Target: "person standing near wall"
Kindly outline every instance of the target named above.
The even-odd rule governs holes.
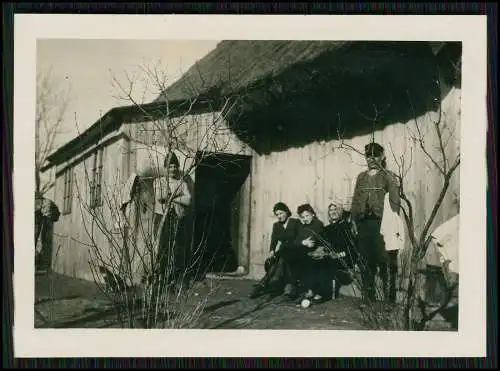
[[[52,201],[44,197],[41,193],[36,191],[35,194],[35,231],[34,238],[36,255],[35,258],[35,267],[37,272],[45,272],[51,269],[52,261],[52,238],[53,224],[59,220],[60,212],[56,204]],[[39,240],[40,240],[40,249],[38,252],[36,248]]]
[[[384,240],[381,234],[381,225],[384,209],[384,200],[386,193],[389,193],[389,203],[394,213],[399,214],[400,206],[399,186],[395,174],[387,170],[384,149],[379,143],[371,142],[365,146],[365,157],[368,169],[360,173],[357,178],[351,208],[351,215],[354,223],[358,250],[361,259],[360,264],[364,299],[371,301],[376,301],[375,278],[378,269],[383,284],[384,298],[394,302],[396,298],[396,292],[397,252],[386,252]]]

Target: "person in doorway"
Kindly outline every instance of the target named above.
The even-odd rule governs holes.
[[[299,220],[292,218],[292,214],[288,206],[282,202],[278,202],[273,207],[273,212],[278,220],[273,224],[269,249],[269,255],[266,261],[266,273],[262,280],[256,285],[249,297],[254,298],[267,293],[274,294],[283,292],[284,288],[286,294],[291,293],[295,284],[294,279],[288,259],[290,250],[294,249],[294,243],[297,236],[300,225]]]
[[[181,173],[178,159],[174,152],[164,159],[163,167],[164,173],[154,181],[155,207],[155,216],[154,225],[155,237],[159,238],[158,254],[159,258],[159,273],[165,276],[168,282],[172,278],[174,282],[181,283],[191,279],[189,268],[190,246],[192,207],[192,191]]]
[[[365,157],[368,168],[357,176],[351,208],[351,214],[357,236],[357,248],[360,255],[360,266],[364,299],[371,301],[376,301],[375,277],[378,269],[383,284],[384,298],[394,303],[396,296],[395,270],[397,273],[397,251],[390,253],[386,251],[384,242],[381,232],[381,224],[383,216],[385,195],[389,192],[389,204],[394,213],[399,214],[400,206],[399,186],[395,174],[387,170],[384,149],[381,145],[375,142],[371,142],[365,146]],[[391,274],[388,274],[388,267],[391,267]]]

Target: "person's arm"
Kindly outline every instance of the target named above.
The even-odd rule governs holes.
[[[351,214],[353,221],[357,221],[360,215],[362,207],[361,208],[363,194],[362,193],[362,181],[363,173],[359,173],[356,179],[356,181],[353,196],[351,204]]]
[[[304,229],[303,225],[299,222],[297,225],[297,229],[294,240],[293,240],[292,244],[295,246],[303,246],[303,240],[307,237],[305,233],[304,234]]]
[[[191,202],[191,194],[185,181],[182,181],[182,186],[175,190],[175,191],[173,195],[173,201],[184,206],[189,206]]]
[[[276,247],[278,243],[277,232],[277,224],[275,223],[272,228],[271,238],[269,250],[270,252],[274,252]]]
[[[168,188],[165,181],[163,177],[159,177],[153,180],[153,188],[154,196],[156,201],[162,204],[166,203],[170,198],[170,193],[168,192]]]
[[[396,175],[390,172],[387,173],[387,178],[389,198],[390,205],[392,210],[399,215],[400,211],[400,206],[401,202],[400,197],[400,190],[398,181]]]
[[[318,244],[324,244],[324,241],[323,236],[325,227],[324,223],[320,220],[316,218],[313,231],[312,239],[315,245]]]
[[[326,224],[322,229],[320,238],[323,245],[327,245],[330,249],[332,246],[332,242],[330,239],[329,232],[328,234],[329,228]]]

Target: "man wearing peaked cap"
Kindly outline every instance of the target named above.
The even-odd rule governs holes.
[[[384,286],[384,296],[394,303],[396,296],[397,252],[386,252],[384,240],[380,233],[382,218],[384,211],[384,203],[385,195],[389,193],[390,205],[394,212],[399,213],[400,203],[399,188],[395,177],[386,168],[384,149],[381,145],[372,141],[365,146],[365,157],[368,169],[360,173],[357,178],[351,208],[351,213],[357,235],[357,246],[359,255],[361,259],[361,268],[364,298],[372,301],[376,300],[375,289],[375,277],[378,267],[380,276]]]
[[[384,155],[384,148],[379,144],[375,142],[371,142],[366,145],[365,146],[365,156],[370,157],[379,157]]]

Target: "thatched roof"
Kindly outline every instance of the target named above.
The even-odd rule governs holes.
[[[461,43],[310,41],[237,40],[239,41],[224,41],[192,67],[153,102],[142,106],[114,107],[84,132],[60,148],[48,158],[50,167],[82,151],[136,116],[141,116],[144,111],[151,115],[161,115],[164,111],[164,102],[167,97],[170,109],[181,111],[196,96],[198,105],[215,106],[223,97],[231,97],[238,100],[237,109],[227,116],[229,124],[237,136],[261,153],[302,145],[317,139],[327,140],[335,136],[341,124],[345,138],[374,129],[373,123],[366,119],[373,111],[373,106],[379,107],[382,113],[375,125],[385,125],[392,122],[403,122],[422,113],[435,103],[437,68],[454,84],[457,78],[456,62],[461,58]],[[411,95],[411,110],[408,100]]]
[[[246,89],[265,78],[273,78],[292,66],[313,61],[322,54],[326,52],[338,51],[348,46],[351,42],[313,41],[285,41],[262,40],[252,41],[242,40],[233,41],[221,41],[217,47],[194,65],[178,80],[170,86],[157,100],[167,99],[172,100],[190,99],[200,94],[210,92],[226,96],[240,90]]]
[[[231,97],[239,101],[238,109],[227,116],[231,128],[242,139],[259,152],[267,152],[305,144],[313,140],[331,138],[342,121],[344,136],[363,134],[363,130],[373,130],[373,122],[365,118],[373,113],[374,105],[384,112],[384,117],[379,115],[377,125],[384,125],[394,122],[403,122],[432,108],[439,93],[436,85],[438,66],[436,55],[444,48],[443,43],[413,42],[368,42],[255,40],[222,41],[214,50],[188,70],[182,77],[157,98],[157,102],[167,100],[190,100],[200,94],[218,99],[222,97]]]

